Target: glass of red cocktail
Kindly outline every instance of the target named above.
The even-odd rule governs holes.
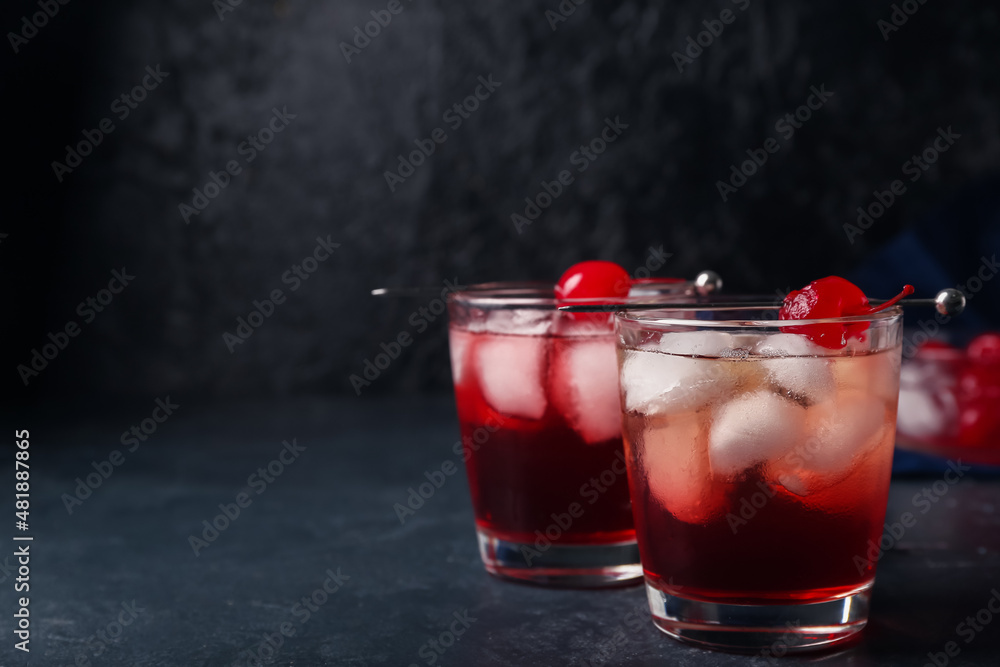
[[[628,311],[617,314],[617,333],[626,457],[638,541],[652,616],[657,628],[676,638],[709,646],[751,651],[781,644],[781,652],[808,649],[847,639],[865,626],[876,560],[869,551],[882,535],[891,470],[898,394],[901,341],[900,307],[860,315],[778,322],[778,311],[732,305],[680,311]]]
[[[457,409],[481,555],[487,570],[498,576],[546,585],[601,586],[637,581],[641,575],[623,454],[613,316],[561,312],[551,283],[494,283],[454,293],[449,299],[450,348]],[[694,284],[678,280],[632,284],[647,299],[691,292]]]

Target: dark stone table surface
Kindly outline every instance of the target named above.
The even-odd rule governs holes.
[[[402,525],[392,507],[446,461],[458,462],[451,449],[458,435],[450,397],[403,400],[301,398],[285,402],[201,406],[184,403],[131,453],[118,439],[153,408],[101,408],[93,416],[53,425],[55,410],[25,416],[15,427],[31,429],[31,646],[30,655],[14,650],[12,548],[0,555],[2,665],[212,666],[256,664],[246,658],[268,635],[279,646],[267,664],[371,666],[674,665],[766,665],[762,658],[706,651],[680,644],[657,632],[650,622],[624,624],[635,608],[645,614],[641,587],[599,591],[549,590],[501,581],[486,574],[479,562],[464,471],[451,477]],[[1000,586],[1000,479],[966,475],[923,514],[912,499],[941,476],[894,479],[887,519],[913,511],[918,520],[880,561],[869,626],[855,645],[837,652],[782,659],[783,664],[923,666],[934,653],[942,666],[948,641],[961,651],[946,664],[984,666],[1000,663],[1000,620],[984,608]],[[189,540],[242,492],[252,501],[196,554]],[[77,484],[118,449],[124,459],[70,514],[65,505]],[[303,448],[268,484],[250,476],[276,459],[290,441]],[[3,478],[12,486],[13,449],[6,449]],[[958,624],[979,613],[978,632]]]

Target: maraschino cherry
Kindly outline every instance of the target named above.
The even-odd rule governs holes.
[[[970,342],[967,347],[967,353],[969,360],[975,363],[1000,366],[1000,334],[991,332],[979,335]]]
[[[1000,397],[1000,334],[990,333],[984,333],[974,338],[965,349],[965,361],[958,374],[958,384],[963,396],[973,399],[987,399],[994,401]]]
[[[597,260],[589,260],[572,265],[562,276],[554,289],[557,302],[564,303],[568,300],[575,304],[598,304],[627,297],[631,287],[631,278],[625,269],[612,262]],[[567,313],[570,320],[604,326],[610,321],[610,314],[600,313]]]
[[[960,367],[958,374],[960,411],[958,422],[958,440],[960,445],[971,447],[982,446],[995,442],[1000,433],[1000,412],[996,409],[1000,398],[1000,333],[988,332],[975,337],[966,347],[964,363]]]
[[[631,285],[631,279],[628,273],[620,266],[612,262],[597,260],[591,260],[578,263],[572,266],[562,275],[555,288],[555,296],[559,301],[597,298],[599,303],[600,299],[623,298],[628,295]]]
[[[913,294],[914,288],[910,285],[905,285],[901,293],[885,303],[875,307],[871,306],[866,296],[856,285],[839,276],[830,276],[812,282],[800,290],[793,291],[787,295],[779,312],[779,319],[786,320],[820,319],[869,315],[890,307],[906,296]],[[846,324],[822,324],[797,327],[783,327],[782,331],[802,334],[817,344],[830,349],[839,349],[845,346],[848,338],[858,337],[870,326],[865,321]]]
[[[958,421],[958,441],[960,445],[968,447],[985,446],[989,443],[995,442],[1000,432],[1000,414],[996,409],[996,398],[978,397],[974,398],[967,398],[961,408]]]

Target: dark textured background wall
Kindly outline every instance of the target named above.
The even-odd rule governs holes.
[[[852,268],[883,243],[955,194],[995,173],[1000,157],[1000,12],[992,3],[928,0],[886,40],[876,22],[890,19],[892,3],[764,1],[561,3],[574,11],[552,28],[546,11],[559,11],[559,2],[402,2],[403,10],[347,62],[341,45],[388,3],[381,0],[243,2],[219,16],[220,0],[86,3],[74,0],[15,53],[8,43],[4,98],[13,126],[8,182],[14,204],[0,252],[21,324],[7,330],[11,369],[77,315],[75,306],[107,284],[111,270],[124,266],[137,278],[30,384],[29,393],[238,395],[352,390],[347,378],[401,331],[413,331],[407,316],[424,303],[370,299],[371,287],[518,278],[555,279],[572,261],[605,257],[632,269],[644,263],[650,245],[673,254],[659,274],[689,276],[706,267],[722,272],[731,288],[771,292]],[[949,125],[963,137],[863,235],[850,244],[842,226],[900,173],[901,165]],[[439,322],[423,333],[366,392],[446,388],[448,380],[445,329]],[[279,286],[289,298],[247,341],[230,353],[221,335]],[[779,138],[780,150],[725,203],[715,184],[770,137]],[[518,233],[510,216],[565,168],[576,178],[539,218]],[[383,174],[440,126],[448,137],[415,173],[390,192]],[[58,183],[51,164],[108,116],[116,129]],[[340,245],[309,280],[291,294],[281,276],[327,236]],[[201,213],[185,221],[178,209],[233,159],[242,170]],[[599,134],[606,118],[618,118],[629,127],[581,174],[570,155]],[[726,8],[736,19],[681,72],[673,56]],[[274,107],[296,116],[249,165],[237,146],[268,123]],[[774,123],[806,101],[813,85],[834,93],[788,141]],[[122,120],[111,103],[143,80],[147,65],[170,74]],[[481,75],[501,84],[457,129],[442,114],[475,90]],[[15,31],[37,3],[20,1],[7,8],[4,29]],[[970,242],[972,264],[983,251]]]

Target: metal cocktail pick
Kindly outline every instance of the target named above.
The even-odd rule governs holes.
[[[626,310],[701,310],[727,308],[738,309],[765,309],[780,308],[783,304],[772,302],[722,302],[687,304],[632,302],[625,300],[619,303],[613,303],[589,305],[567,305],[559,306],[559,310],[575,312],[595,312],[602,313]],[[902,306],[933,306],[941,315],[956,316],[964,310],[967,300],[962,292],[952,287],[940,290],[934,298],[904,298],[897,303]],[[884,299],[869,300],[871,305],[879,305],[888,301]]]
[[[433,294],[440,294],[441,287],[384,287],[371,290],[371,296],[418,297]],[[690,284],[698,295],[706,296],[722,289],[722,278],[715,271],[701,271]],[[647,286],[654,286],[657,282],[653,279],[643,283]],[[471,285],[468,289],[473,292],[477,289],[477,285]]]
[[[682,303],[648,302],[642,300],[646,297],[637,296],[623,299],[615,303],[567,305],[558,306],[559,310],[574,312],[585,312],[608,313],[624,310],[700,310],[726,308],[739,309],[749,309],[756,308],[765,309],[780,308],[783,304],[772,302],[719,302],[686,304]],[[902,306],[933,306],[941,315],[955,316],[963,312],[967,300],[962,292],[953,288],[947,288],[939,291],[934,298],[904,298],[897,303]],[[709,296],[720,291],[723,284],[721,276],[713,271],[707,270],[699,273],[689,284],[698,296]],[[434,294],[439,296],[441,289],[437,287],[385,287],[371,290],[372,296],[407,297],[417,297]],[[869,304],[878,305],[885,303],[886,299],[872,299]],[[467,288],[474,292],[478,287],[474,285]],[[655,281],[651,281],[646,285],[655,285]],[[525,307],[516,305],[510,307]]]

